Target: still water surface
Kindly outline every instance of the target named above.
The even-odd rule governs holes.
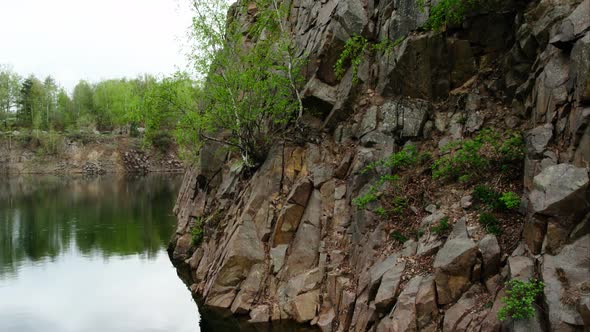
[[[171,211],[181,180],[179,176],[151,175],[146,177],[117,177],[81,178],[37,177],[0,178],[0,331],[31,332],[109,332],[162,331],[190,332],[199,331],[199,319],[197,307],[169,261],[165,249],[175,224]]]

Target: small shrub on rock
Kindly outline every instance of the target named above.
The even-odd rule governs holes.
[[[432,166],[433,176],[434,179],[444,179],[455,180],[466,175],[470,177],[480,171],[489,167],[489,159],[482,154],[480,152],[484,144],[480,137],[472,140],[466,140],[459,145],[458,149],[455,150],[435,161]],[[457,144],[453,143],[446,146],[444,150],[452,150]]]
[[[473,193],[473,197],[476,201],[485,205],[491,210],[501,211],[506,210],[514,210],[519,208],[520,204],[520,197],[516,193],[512,192],[505,192],[500,194],[489,186],[481,185],[477,185],[474,189]]]
[[[360,171],[362,175],[381,167],[389,169],[392,171],[397,171],[408,168],[417,164],[420,157],[416,147],[412,145],[407,145],[400,151],[391,155],[386,158],[369,164]],[[386,184],[390,184],[396,186],[400,178],[395,174],[386,174],[380,176],[378,181],[370,187],[368,191],[354,199],[351,203],[361,209],[365,209],[368,204],[379,199],[378,190],[379,188]],[[393,201],[393,208],[390,212],[397,214],[402,214],[407,207],[408,203],[406,199],[399,197],[395,197]]]
[[[492,208],[496,208],[501,197],[495,190],[488,186],[484,185],[476,185],[473,192],[473,197],[476,201],[484,204]]]
[[[404,213],[404,212],[408,207],[409,204],[407,199],[402,197],[394,197],[394,198],[392,202],[393,207],[392,208],[392,213],[400,215]]]
[[[375,43],[362,36],[355,35],[346,41],[344,48],[336,62],[333,69],[337,79],[342,79],[349,67],[352,69],[352,83],[357,84],[359,79],[358,74],[358,69],[362,61],[365,51],[375,52],[373,51],[388,52],[403,41],[406,37],[400,37],[394,42],[388,39],[383,40]]]
[[[439,221],[438,225],[432,226],[431,229],[432,233],[439,235],[442,235],[446,233],[450,230],[449,218],[447,217],[445,217]]]
[[[347,70],[349,66],[352,68],[353,74],[353,83],[357,83],[358,79],[357,72],[362,60],[362,57],[369,44],[367,39],[359,35],[355,35],[346,41],[344,49],[340,55],[334,66],[335,75],[338,79],[342,79]]]
[[[202,243],[204,235],[204,232],[201,218],[196,218],[194,224],[191,229],[191,234],[192,238],[191,242],[193,246],[198,246]]]
[[[472,9],[477,2],[474,0],[440,0],[430,10],[429,18],[424,27],[426,30],[439,30],[443,27],[450,24],[456,25],[460,24],[464,21],[468,11]],[[418,6],[423,12],[424,8],[424,0],[418,0]]]
[[[377,189],[375,186],[371,186],[368,191],[364,194],[354,199],[353,199],[352,203],[360,209],[365,209],[369,203],[376,201],[378,198]]]
[[[460,142],[452,142],[443,147],[442,151],[448,153],[433,162],[432,167],[433,179],[459,180],[464,183],[478,179],[487,172],[496,169],[509,170],[511,166],[520,162],[524,156],[524,145],[521,133],[511,132],[501,134],[489,129],[484,129],[472,139],[467,139]]]
[[[425,231],[421,229],[417,229],[413,231],[414,234],[417,240],[419,240],[423,235],[424,237]]]
[[[390,237],[394,240],[398,242],[403,244],[404,243],[408,241],[408,238],[404,235],[398,231],[395,231],[391,233]]]
[[[479,220],[480,223],[488,233],[496,235],[500,235],[501,233],[500,223],[498,219],[493,215],[485,212],[480,215]]]
[[[394,171],[410,167],[416,165],[419,159],[419,155],[415,146],[411,145],[406,145],[402,150],[387,157],[381,160],[371,163],[362,169],[361,173],[364,174],[370,171],[374,170],[379,167],[388,168]]]
[[[525,146],[524,141],[520,133],[510,133],[509,135],[498,148],[498,152],[502,158],[502,162],[507,163],[519,162],[524,158],[525,154]]]
[[[382,217],[386,217],[387,215],[387,211],[382,207],[380,207],[374,210],[374,212],[378,215]]]
[[[531,279],[527,282],[516,279],[513,279],[508,282],[506,286],[506,296],[501,299],[504,305],[498,312],[498,320],[503,321],[510,317],[513,319],[525,319],[533,317],[535,313],[534,305],[537,298],[544,291],[544,283],[535,279]]]
[[[509,210],[511,210],[518,209],[520,205],[520,198],[516,193],[512,192],[505,192],[507,193],[503,193],[499,199],[499,200],[503,205],[503,207]]]

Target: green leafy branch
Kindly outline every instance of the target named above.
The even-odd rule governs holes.
[[[431,8],[429,17],[426,23],[423,27],[427,30],[432,30],[437,31],[448,25],[457,25],[462,23],[465,19],[468,12],[474,8],[477,3],[477,0],[441,0]],[[421,11],[425,11],[425,5],[424,0],[418,0],[418,6]]]
[[[371,42],[363,36],[355,35],[346,41],[344,48],[334,66],[335,75],[338,79],[342,79],[349,67],[352,71],[352,78],[353,84],[357,84],[359,79],[358,76],[358,70],[366,51],[375,52],[389,52],[398,45],[405,39],[405,36],[399,38],[394,42],[388,39],[375,43]]]
[[[510,317],[514,319],[527,319],[533,317],[535,314],[534,304],[538,296],[544,292],[544,283],[536,279],[531,279],[527,282],[516,279],[513,279],[508,282],[506,286],[506,296],[501,299],[504,305],[498,312],[498,320],[503,321]]]

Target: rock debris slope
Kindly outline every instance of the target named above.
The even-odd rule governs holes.
[[[304,102],[318,116],[306,118],[305,140],[278,141],[261,167],[246,176],[235,159],[213,144],[203,147],[199,164],[187,172],[175,210],[178,226],[170,246],[170,255],[190,289],[206,306],[225,310],[257,323],[292,320],[328,331],[581,331],[590,328],[590,194],[588,174],[590,158],[590,0],[499,1],[492,9],[473,12],[461,26],[452,26],[441,32],[422,31],[429,5],[422,12],[414,1],[293,0],[290,18],[292,32],[300,57],[306,55]],[[525,153],[513,169],[483,168],[460,180],[433,179],[431,165],[461,144],[486,131],[500,135],[500,144],[508,139],[505,133],[523,133]],[[533,318],[500,322],[497,317],[508,279],[540,279],[546,284]],[[350,69],[341,81],[335,77],[333,67],[348,38],[358,34],[372,41],[399,40],[390,52],[365,52],[358,71],[359,83],[354,85]],[[522,196],[518,212],[496,212],[496,222],[480,222],[485,213],[473,187],[482,183],[503,192],[512,191]],[[366,167],[403,149],[419,152],[420,160],[396,172],[400,185],[374,189],[384,167]],[[190,231],[197,221],[203,225],[206,237],[199,247],[192,244]],[[365,206],[356,199],[368,193],[377,196]]]

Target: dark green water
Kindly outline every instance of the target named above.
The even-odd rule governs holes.
[[[0,331],[27,332],[31,331],[56,332],[199,331],[199,319],[197,307],[169,261],[165,249],[175,224],[171,211],[182,177],[167,175],[152,175],[145,177],[102,177],[89,179],[81,178],[39,177],[0,178]]]

